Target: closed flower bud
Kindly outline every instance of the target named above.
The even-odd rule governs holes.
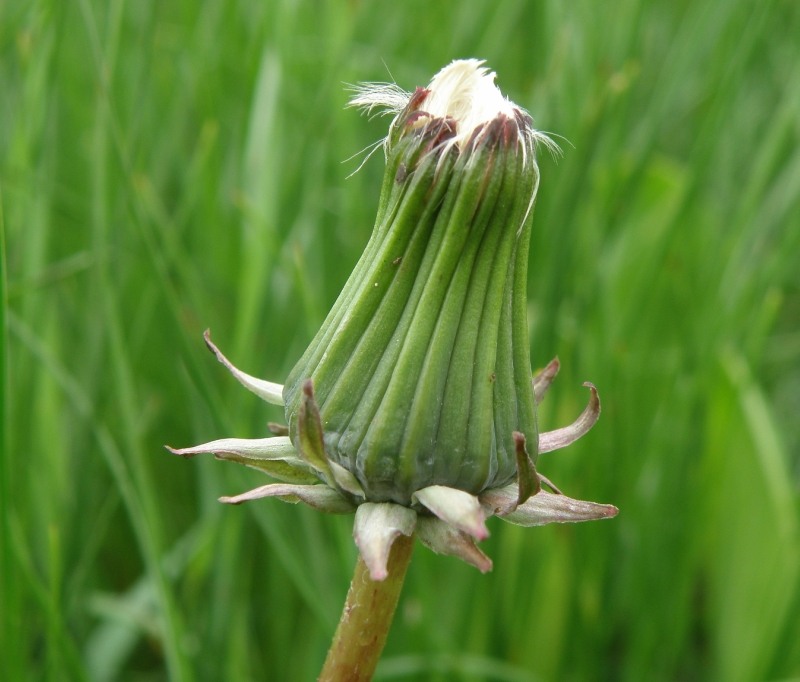
[[[255,468],[278,481],[220,501],[234,505],[269,496],[332,513],[355,513],[354,539],[374,581],[386,579],[389,551],[398,536],[413,536],[438,553],[454,555],[486,572],[493,565],[474,543],[488,537],[485,519],[494,515],[524,526],[611,518],[617,507],[568,498],[535,469],[538,455],[568,446],[592,428],[601,410],[596,389],[589,383],[590,402],[573,425],[538,434],[536,408],[559,369],[555,359],[532,379],[526,313],[526,279],[532,212],[539,180],[535,154],[538,142],[557,151],[550,139],[533,129],[530,116],[502,95],[480,60],[461,60],[446,66],[427,86],[409,94],[392,85],[359,85],[353,104],[369,110],[380,106],[395,115],[384,143],[386,168],[375,225],[367,246],[325,322],[283,385],[256,378],[236,368],[205,335],[209,347],[240,383],[269,403],[284,405],[288,426],[269,425],[274,437],[254,439],[227,438],[170,452],[186,457],[207,453]]]
[[[532,210],[539,177],[534,144],[543,137],[533,129],[530,116],[500,94],[490,73],[476,59],[451,63],[434,78],[428,88],[418,88],[395,117],[385,143],[386,169],[377,218],[369,244],[324,324],[288,378],[283,392],[291,438],[296,441],[302,385],[311,378],[321,416],[327,455],[355,476],[369,500],[410,504],[414,491],[435,484],[475,493],[512,482],[518,470],[514,432],[523,433],[530,456],[535,459],[538,441],[526,315],[526,279]],[[353,101],[361,106],[391,105],[393,90],[366,86]]]

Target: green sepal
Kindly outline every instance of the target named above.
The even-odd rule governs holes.
[[[313,484],[319,482],[319,478],[304,461],[297,457],[288,456],[281,459],[265,459],[254,457],[245,457],[231,453],[215,453],[215,459],[233,462],[261,471],[275,479],[288,483],[303,484]]]
[[[301,458],[322,475],[329,485],[334,485],[334,478],[330,468],[324,445],[322,423],[314,394],[313,381],[309,379],[304,382],[300,407],[298,417],[298,438],[297,447]]]
[[[515,431],[513,435],[516,448],[518,494],[517,501],[517,505],[521,505],[541,490],[541,482],[533,463],[526,448],[526,440],[524,434]]]

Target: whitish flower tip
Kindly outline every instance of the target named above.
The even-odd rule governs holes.
[[[462,59],[451,62],[435,75],[426,89],[418,88],[415,94],[409,93],[393,83],[381,82],[363,83],[347,86],[354,94],[347,106],[358,107],[371,116],[391,114],[397,116],[413,101],[421,102],[421,110],[428,115],[417,119],[415,125],[424,125],[429,119],[449,119],[455,122],[456,135],[448,137],[446,145],[462,148],[472,137],[475,132],[500,116],[517,121],[519,125],[519,144],[525,156],[540,144],[554,157],[562,155],[561,147],[547,134],[534,129],[532,118],[524,109],[503,95],[495,83],[496,74],[485,66],[485,61],[477,59]]]
[[[520,108],[503,95],[494,82],[496,74],[483,66],[485,61],[476,59],[454,60],[436,74],[428,87],[429,93],[425,103],[425,110],[435,117],[454,118],[458,125],[458,142],[465,142],[476,128],[494,119],[499,115],[515,118]]]
[[[561,155],[561,148],[548,135],[533,128],[531,117],[524,109],[503,95],[495,83],[496,74],[484,66],[485,61],[477,59],[454,60],[434,76],[428,88],[429,94],[424,107],[433,117],[452,117],[457,123],[457,134],[452,142],[460,146],[468,140],[476,129],[502,115],[525,123],[520,127],[520,140],[523,150],[541,143],[553,156]]]

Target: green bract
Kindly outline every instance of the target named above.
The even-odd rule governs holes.
[[[385,142],[386,170],[375,225],[368,245],[324,323],[282,387],[237,370],[206,337],[210,347],[241,383],[269,402],[284,404],[289,428],[275,427],[276,437],[256,440],[227,439],[173,452],[186,456],[207,452],[260,469],[280,481],[223,501],[234,503],[271,496],[333,512],[356,511],[355,539],[374,579],[383,579],[389,549],[397,534],[415,534],[436,551],[457,555],[486,571],[492,564],[473,543],[488,536],[484,518],[495,514],[524,525],[606,518],[616,514],[616,507],[569,499],[535,471],[537,455],[568,445],[591,428],[600,413],[599,399],[592,385],[589,406],[571,427],[538,434],[535,408],[559,368],[555,360],[532,380],[526,314],[526,280],[532,209],[540,177],[535,156],[537,143],[553,144],[534,129],[530,116],[499,93],[492,74],[478,60],[461,60],[448,65],[427,86],[409,94],[389,85],[361,85],[353,104],[366,108],[383,107],[395,115]]]

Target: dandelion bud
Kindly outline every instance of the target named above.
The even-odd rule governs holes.
[[[392,86],[361,86],[353,104],[370,109],[378,105],[396,113],[385,142],[386,168],[375,227],[367,246],[325,322],[286,381],[283,394],[291,441],[297,445],[304,385],[310,378],[320,413],[326,457],[354,475],[368,501],[410,505],[415,491],[431,486],[445,486],[474,494],[513,482],[519,467],[519,433],[535,463],[538,439],[526,315],[526,280],[532,210],[539,178],[535,157],[535,143],[549,140],[533,129],[531,117],[501,94],[491,73],[477,59],[452,62],[435,76],[428,87],[405,96]]]
[[[613,518],[617,507],[569,498],[535,469],[536,455],[564,448],[586,434],[600,417],[599,395],[591,383],[588,406],[571,425],[538,435],[535,409],[560,369],[556,358],[531,379],[526,313],[526,278],[531,219],[539,178],[534,152],[537,142],[557,151],[550,139],[533,129],[530,117],[501,94],[481,60],[467,60],[450,63],[427,86],[409,94],[392,85],[361,85],[352,104],[369,110],[381,106],[395,115],[385,142],[386,170],[374,230],[363,254],[324,323],[283,386],[253,376],[235,367],[205,334],[207,346],[242,385],[269,403],[284,404],[288,426],[270,425],[273,437],[254,439],[226,438],[187,448],[167,448],[183,458],[207,453],[257,469],[279,481],[219,500],[232,505],[270,497],[332,513],[355,513],[354,538],[373,582],[386,579],[391,546],[399,536],[415,536],[436,553],[456,556],[485,572],[493,563],[474,543],[489,536],[485,520],[493,515],[523,526]]]

